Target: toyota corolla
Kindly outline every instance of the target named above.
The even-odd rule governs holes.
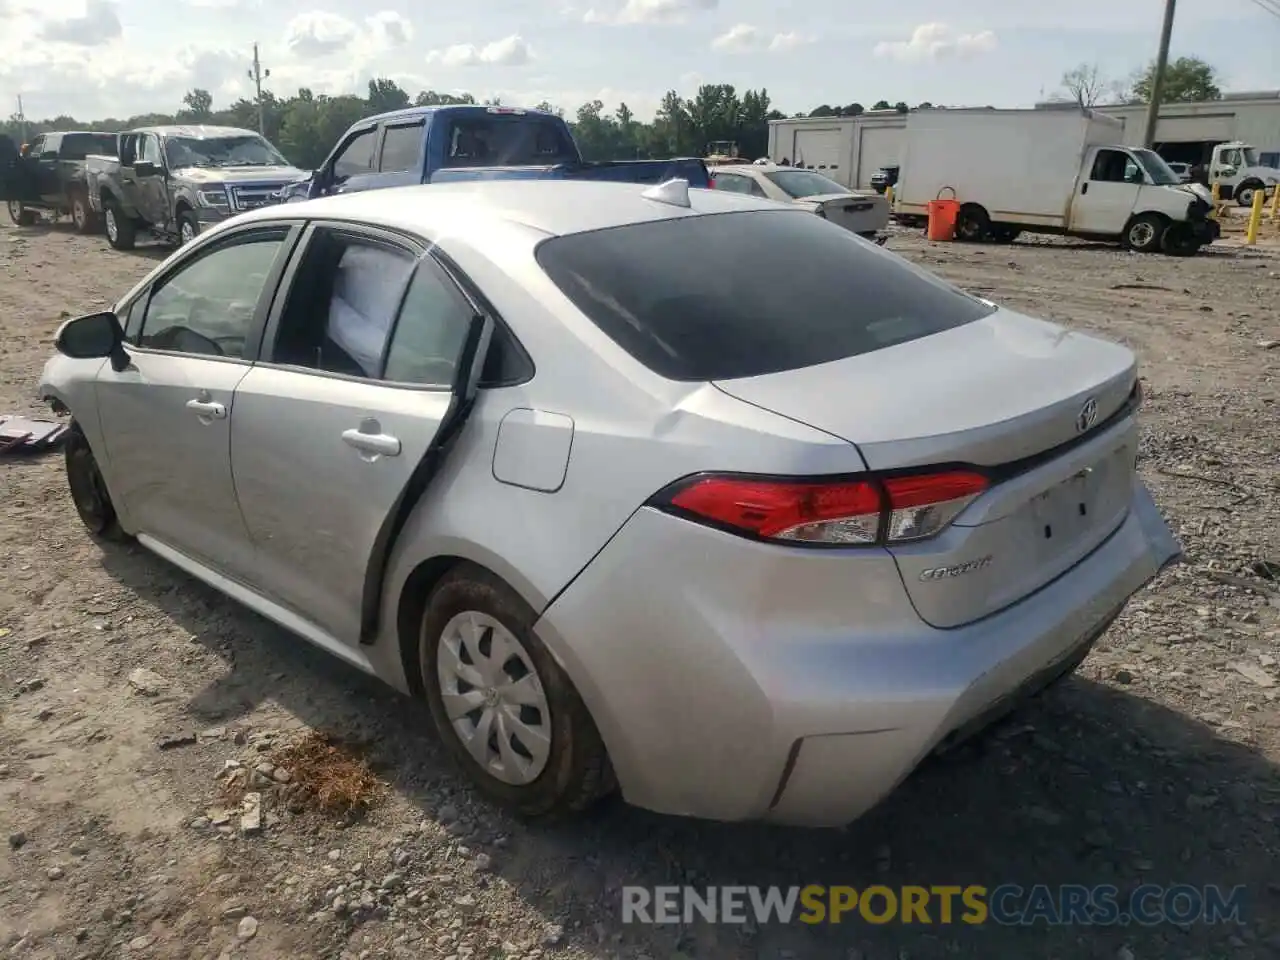
[[[574,813],[617,787],[630,803],[678,815],[819,825],[846,824],[888,794],[920,761],[1075,667],[1130,597],[1180,552],[1135,469],[1141,387],[1130,350],[975,298],[826,220],[773,203],[669,182],[653,189],[605,183],[519,181],[425,186],[355,194],[253,211],[201,234],[105,311],[65,323],[41,381],[42,394],[74,420],[65,457],[71,496],[88,530],[99,539],[129,539],[350,664],[426,701],[439,736],[487,795],[528,817]]]

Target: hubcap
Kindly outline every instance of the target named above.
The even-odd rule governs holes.
[[[193,226],[188,222],[184,221],[181,225],[180,230],[180,236],[183,243],[187,243],[194,239],[196,234]]]
[[[495,618],[470,610],[453,617],[443,629],[437,651],[437,676],[444,709],[452,728],[472,758],[495,779],[516,786],[528,785],[542,773],[549,757],[551,745],[551,718],[547,698],[531,657],[520,641]]]
[[[118,227],[114,210],[108,209],[105,215],[105,223],[107,232],[110,239],[114,241],[118,238]]]
[[[1154,230],[1150,224],[1142,223],[1134,226],[1130,232],[1130,241],[1133,246],[1137,247],[1141,247],[1150,243],[1154,236]]]
[[[20,202],[12,201],[7,201],[7,209],[11,220],[16,224],[21,217],[23,212],[23,206]]]
[[[77,227],[82,227],[86,220],[86,213],[82,202],[78,200],[73,205],[73,221]]]

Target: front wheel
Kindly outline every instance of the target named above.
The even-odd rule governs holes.
[[[503,582],[480,567],[465,565],[448,574],[431,593],[421,624],[418,649],[420,675],[433,719],[444,744],[482,792],[517,815],[533,819],[556,819],[584,811],[613,789],[613,774],[601,736],[573,685],[531,627],[537,614]]]
[[[1202,241],[1196,236],[1192,226],[1186,223],[1172,223],[1165,229],[1161,242],[1161,248],[1164,253],[1171,256],[1192,256],[1196,254],[1202,245]]]
[[[1131,220],[1124,233],[1124,241],[1126,246],[1138,252],[1147,253],[1160,249],[1166,228],[1165,222],[1158,216],[1154,214],[1143,214]]]
[[[956,224],[955,235],[957,239],[968,242],[982,242],[990,239],[991,222],[987,211],[981,206],[974,204],[966,204],[960,209]]]
[[[1234,196],[1239,206],[1247,208],[1252,206],[1256,191],[1265,189],[1262,183],[1255,181],[1247,181],[1239,186],[1236,190]]]
[[[193,210],[184,209],[178,214],[179,243],[182,247],[193,241],[199,233],[199,222]]]
[[[110,541],[125,541],[129,538],[120,527],[112,500],[91,448],[78,423],[72,420],[65,444],[65,465],[69,489],[78,514],[84,525],[93,536]]]

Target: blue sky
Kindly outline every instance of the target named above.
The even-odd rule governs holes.
[[[478,0],[434,6],[400,0],[0,0],[0,109],[10,113],[21,93],[28,116],[74,115],[85,119],[177,108],[186,89],[205,86],[222,105],[251,90],[246,74],[255,40],[272,75],[267,85],[282,95],[304,85],[324,93],[354,92],[373,75],[391,76],[409,89],[464,90],[521,105],[548,99],[570,110],[597,97],[611,107],[624,100],[639,116],[648,117],[668,88],[692,96],[700,82],[728,82],[742,88],[767,87],[776,107],[790,113],[824,103],[925,100],[952,105],[1025,106],[1054,91],[1063,72],[1081,62],[1096,62],[1110,77],[1125,78],[1155,53],[1164,0],[1073,0],[1068,4],[1027,4],[1004,0],[896,0],[892,4],[823,0],[788,6],[763,0]],[[1172,53],[1202,56],[1218,67],[1228,89],[1280,89],[1280,15],[1269,14],[1252,0],[1181,0]]]

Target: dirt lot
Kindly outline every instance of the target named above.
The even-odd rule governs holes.
[[[425,709],[361,677],[135,548],[102,550],[83,533],[66,493],[60,454],[0,465],[0,838],[0,955],[27,958],[553,958],[936,958],[1256,958],[1280,956],[1280,684],[1280,585],[1257,573],[1258,561],[1279,560],[1280,346],[1280,250],[1225,246],[1184,261],[1081,244],[1024,241],[1008,248],[931,245],[904,233],[891,246],[964,286],[1009,306],[1123,340],[1140,353],[1149,387],[1142,470],[1187,550],[1187,560],[1138,596],[1079,673],[952,758],[929,764],[882,808],[842,833],[677,822],[613,804],[585,823],[553,830],[521,827],[474,798],[431,741]],[[1111,883],[1126,891],[1144,882],[1246,885],[1245,924],[1011,928],[953,925],[623,926],[619,907],[622,884],[1009,884]],[[34,385],[60,317],[104,307],[155,263],[146,251],[125,255],[63,229],[22,230],[0,223],[0,412],[35,412]],[[317,813],[292,786],[310,773],[303,760],[278,757],[310,729],[348,741],[387,786],[364,816]],[[262,831],[243,835],[237,802],[247,788],[266,797]]]

